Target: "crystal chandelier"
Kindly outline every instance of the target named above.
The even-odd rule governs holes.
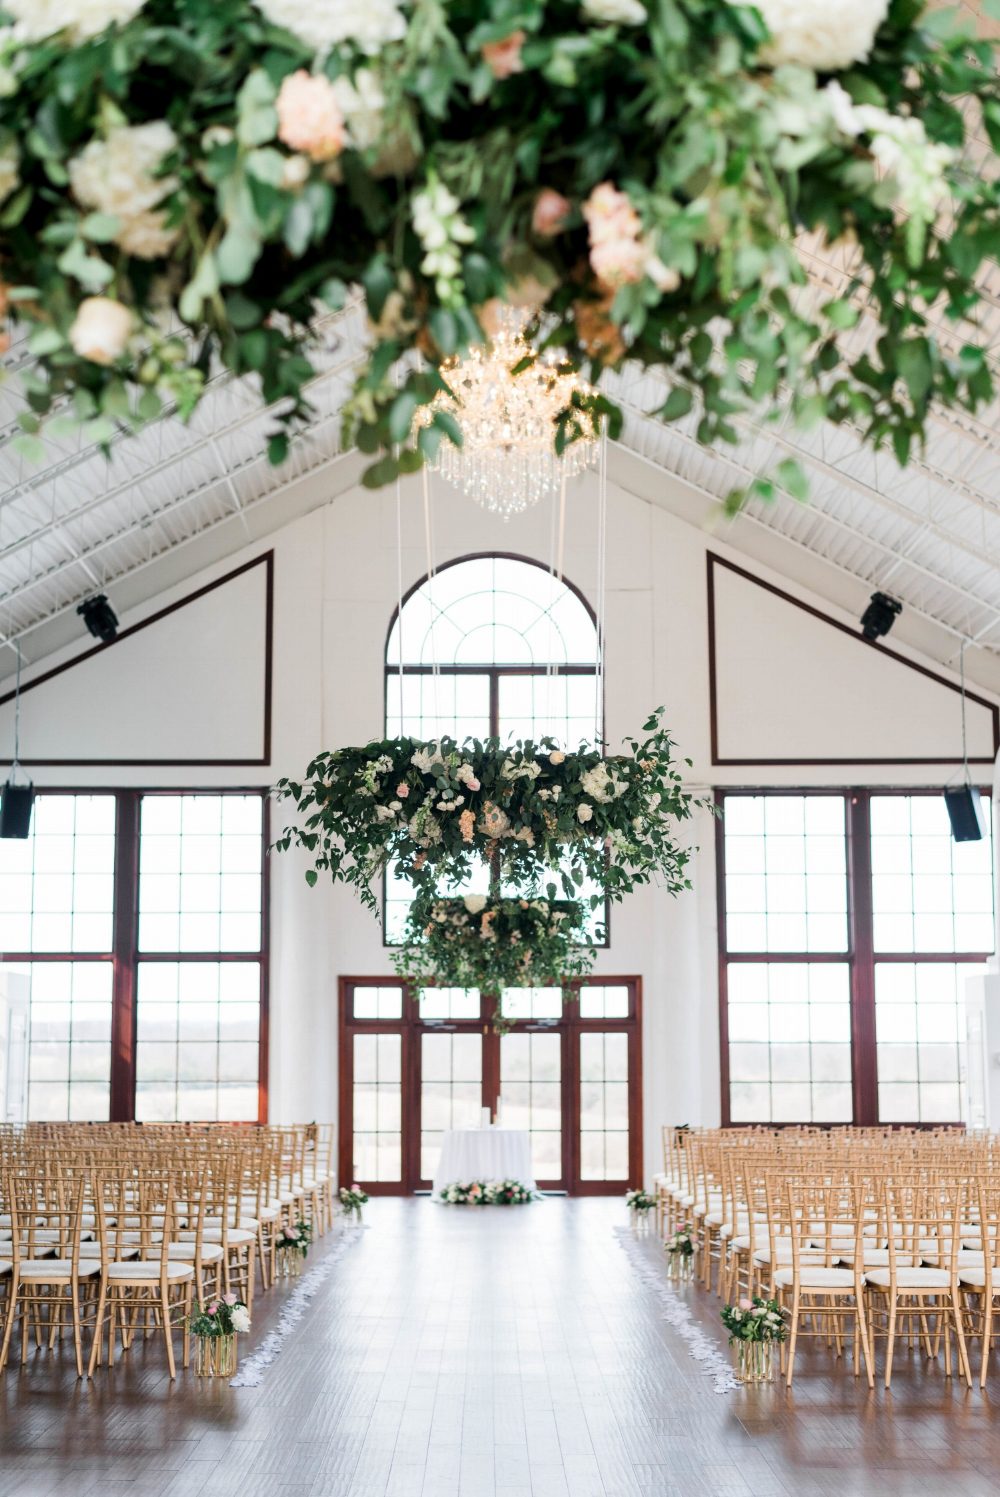
[[[459,424],[463,438],[462,448],[443,441],[434,467],[441,475],[490,511],[508,519],[555,491],[566,480],[596,465],[600,435],[586,412],[579,413],[585,432],[558,455],[555,449],[558,416],[570,406],[574,394],[591,394],[593,389],[572,370],[538,356],[524,335],[522,325],[508,314],[487,346],[473,348],[466,357],[449,359],[441,367],[451,393],[440,392],[427,410],[429,421],[437,409],[449,412]]]

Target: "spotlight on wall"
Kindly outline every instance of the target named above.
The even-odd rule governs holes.
[[[77,613],[82,617],[87,628],[91,635],[105,643],[115,640],[118,630],[118,619],[106,596],[101,594],[85,600],[77,607]]]
[[[864,639],[874,641],[880,637],[888,634],[902,609],[902,604],[883,592],[874,592],[860,620]]]

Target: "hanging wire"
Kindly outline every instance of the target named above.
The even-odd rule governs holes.
[[[431,654],[431,671],[433,687],[433,704],[435,720],[440,726],[442,720],[440,696],[441,688],[440,662],[435,642],[435,625],[438,611],[434,591],[436,572],[434,561],[434,539],[432,509],[428,469],[425,462],[421,470],[422,478],[427,597],[430,610],[430,623],[429,634]]]
[[[398,717],[398,731],[401,736],[404,730],[403,606],[402,557],[402,521],[401,480],[397,470],[396,485],[396,542],[397,578],[397,631],[399,704]]]
[[[603,707],[606,601],[607,482],[607,450],[608,442],[606,421],[602,421],[599,458],[597,535],[597,630],[595,686],[595,746],[600,748],[603,744]]]
[[[964,658],[967,640],[963,637],[960,647],[960,679],[962,734],[962,753],[963,767],[966,784],[971,784],[967,750],[966,703],[966,692]]]
[[[20,693],[21,685],[22,652],[18,640],[12,641],[16,656],[15,695],[14,724],[14,753],[11,770],[11,779],[15,779],[19,766],[20,717],[21,701]]]

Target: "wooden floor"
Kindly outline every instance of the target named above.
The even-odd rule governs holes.
[[[716,1394],[673,1330],[657,1317],[655,1302],[612,1234],[626,1217],[620,1202],[551,1200],[525,1208],[474,1210],[382,1199],[368,1208],[369,1227],[341,1259],[260,1388],[239,1390],[197,1382],[191,1373],[170,1385],[154,1345],[134,1350],[120,1367],[79,1385],[65,1360],[47,1353],[0,1378],[0,1497],[83,1497],[96,1493],[154,1497],[541,1497],[652,1493],[668,1497],[784,1497],[853,1497],[857,1494],[993,1497],[1000,1489],[1000,1423],[990,1398],[955,1387],[904,1356],[892,1393],[869,1393],[844,1371],[831,1375],[825,1355],[804,1355],[792,1395],[779,1388]],[[688,1290],[706,1327],[717,1328],[717,1301]],[[253,1341],[265,1334],[282,1292],[277,1290],[256,1319]],[[658,1261],[652,1239],[643,1248]]]

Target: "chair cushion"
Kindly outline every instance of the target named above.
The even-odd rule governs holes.
[[[986,1283],[986,1271],[985,1262],[978,1265],[972,1265],[966,1268],[961,1268],[958,1275],[960,1283],[972,1287],[984,1287]],[[993,1270],[994,1294],[997,1286],[1000,1281],[1000,1265],[994,1265]]]
[[[799,1277],[800,1287],[805,1290],[814,1289],[839,1289],[849,1293],[853,1288],[855,1280],[852,1270],[840,1268],[815,1267],[806,1263],[802,1268]],[[792,1287],[795,1274],[791,1268],[777,1270],[774,1276],[775,1285],[782,1288]]]
[[[896,1285],[902,1289],[938,1289],[950,1287],[950,1274],[940,1269],[916,1267],[916,1268],[899,1268],[896,1274]],[[865,1282],[885,1289],[890,1286],[891,1274],[889,1268],[875,1268],[864,1272]]]
[[[170,1259],[188,1262],[194,1262],[195,1248],[194,1242],[171,1242],[168,1246],[168,1255]],[[220,1261],[223,1257],[223,1249],[220,1243],[202,1242],[201,1257],[203,1263],[214,1263]]]
[[[101,1249],[99,1242],[86,1242],[81,1244],[80,1257],[90,1259],[100,1259]],[[120,1257],[124,1259],[135,1259],[139,1253],[139,1246],[132,1244],[122,1246]],[[114,1247],[109,1246],[109,1255],[114,1253]]]
[[[160,1262],[141,1261],[133,1263],[114,1263],[108,1266],[108,1278],[126,1282],[140,1281],[156,1281],[160,1279]],[[190,1263],[169,1262],[166,1266],[166,1277],[171,1281],[183,1281],[193,1277],[194,1270]]]
[[[255,1232],[241,1228],[229,1227],[227,1234],[228,1243],[230,1247],[239,1247],[248,1245],[255,1242],[256,1238]],[[203,1231],[203,1243],[222,1243],[222,1227],[206,1227]],[[185,1230],[177,1234],[180,1242],[194,1242],[196,1238],[196,1232]]]
[[[72,1277],[73,1273],[72,1261],[68,1259],[24,1259],[20,1265],[20,1274],[22,1278],[28,1278],[46,1280]],[[77,1277],[90,1277],[100,1273],[100,1264],[95,1262],[81,1261],[77,1267]]]
[[[8,1260],[0,1259],[0,1276],[10,1273],[12,1268],[12,1261]]]

